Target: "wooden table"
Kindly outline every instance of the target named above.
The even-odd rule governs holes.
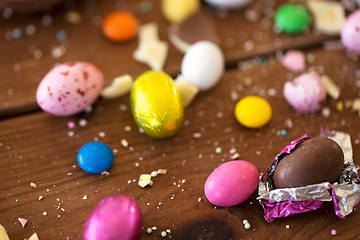
[[[111,43],[102,36],[100,29],[101,18],[116,8],[124,8],[134,12],[141,23],[156,22],[160,28],[160,38],[166,42],[168,23],[162,18],[159,8],[159,1],[145,1],[152,6],[150,13],[141,13],[137,10],[144,1],[76,1],[75,8],[81,13],[82,21],[78,25],[65,22],[64,16],[70,9],[60,4],[47,14],[53,19],[50,26],[43,26],[44,14],[14,15],[7,19],[1,18],[0,40],[2,52],[0,59],[0,180],[0,222],[6,229],[11,239],[25,239],[35,231],[41,239],[81,239],[84,223],[94,207],[101,199],[113,194],[128,194],[137,201],[143,213],[143,228],[141,239],[162,239],[160,231],[171,230],[165,238],[182,239],[331,239],[331,230],[337,229],[337,239],[354,239],[360,236],[360,215],[357,209],[342,221],[336,217],[331,203],[326,204],[319,210],[282,219],[267,224],[263,217],[263,210],[256,200],[256,193],[239,205],[228,208],[216,208],[206,199],[203,189],[206,178],[220,164],[231,160],[234,152],[257,167],[260,173],[264,173],[275,155],[292,140],[306,133],[315,136],[323,129],[332,129],[349,133],[354,141],[360,137],[359,115],[347,108],[339,111],[338,104],[360,97],[360,63],[349,56],[344,48],[324,49],[323,42],[336,37],[310,33],[294,36],[275,34],[272,29],[272,20],[263,17],[257,22],[250,22],[244,17],[246,9],[218,13],[208,16],[219,33],[228,68],[219,84],[212,90],[200,93],[186,110],[184,126],[175,137],[161,140],[154,140],[139,132],[129,109],[129,96],[111,100],[99,99],[93,106],[92,112],[69,117],[56,117],[40,111],[35,101],[35,91],[41,79],[55,63],[76,60],[92,62],[103,71],[108,85],[114,77],[127,73],[135,77],[149,68],[145,65],[134,61],[131,56],[138,44],[137,40],[124,44]],[[304,115],[295,112],[282,97],[282,84],[298,75],[290,72],[282,66],[275,56],[279,49],[305,49],[306,54],[315,58],[307,67],[325,73],[341,87],[341,98],[335,101],[328,97],[326,106],[330,111],[328,118],[320,113]],[[238,99],[251,94],[260,95],[269,101],[273,109],[273,116],[269,124],[258,130],[246,129],[236,122],[233,111]],[[106,143],[116,152],[114,164],[109,170],[109,175],[90,175],[81,170],[77,164],[76,155],[82,145],[95,140]],[[171,44],[164,71],[174,76],[179,72],[182,56]],[[153,178],[154,186],[143,189],[136,184],[140,175],[160,168],[167,169],[167,173]],[[51,52],[53,47],[64,46],[67,52],[59,58],[54,58]],[[70,121],[78,122],[85,119],[88,125],[69,129],[66,124]],[[9,35],[14,28],[20,28],[24,34],[18,39],[10,39]],[[360,146],[353,143],[355,163],[359,164]],[[294,126],[282,137],[279,132],[285,128],[290,118]],[[64,30],[67,36],[64,41],[58,41],[55,34],[60,30]],[[237,69],[237,63],[252,60],[248,68]],[[36,32],[29,36],[25,32],[28,25],[35,26]],[[27,225],[23,229],[18,221],[19,217],[28,219]],[[251,230],[246,230],[242,223],[245,218],[251,223]],[[254,47],[250,49],[243,47],[246,41],[252,41]],[[148,235],[145,229],[156,226],[157,230]],[[42,51],[42,58],[33,58],[36,50]],[[129,147],[122,147],[122,139],[128,140]],[[29,183],[35,183],[37,187],[31,187]],[[251,83],[244,80],[251,78]]]

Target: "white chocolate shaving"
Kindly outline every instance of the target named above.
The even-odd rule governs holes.
[[[37,233],[33,233],[29,239],[27,240],[39,240]]]
[[[161,71],[163,67],[166,59],[168,49],[168,45],[165,41],[160,41],[158,35],[158,25],[154,23],[149,23],[140,27],[139,32],[139,47],[135,51],[133,55],[134,59],[138,61],[146,64],[153,70]]]
[[[182,40],[174,34],[169,34],[169,39],[171,42],[180,52],[184,53],[188,52],[187,51],[191,46],[192,45]]]
[[[3,240],[9,240],[8,234],[7,233],[4,227],[0,224],[0,239]]]
[[[358,99],[354,99],[352,105],[352,110],[358,112],[360,112],[360,98],[356,98]]]
[[[333,1],[311,0],[307,0],[307,4],[311,12],[314,17],[315,26],[318,31],[322,33],[329,34],[340,34],[342,27],[345,22],[345,12],[343,7],[340,2]]]
[[[151,175],[149,174],[141,174],[139,179],[138,184],[140,187],[144,188],[149,185],[151,184]]]
[[[185,80],[183,76],[181,75],[179,75],[175,80],[175,84],[178,91],[182,97],[185,109],[189,104],[190,104],[195,97],[199,91],[199,88]]]
[[[327,75],[322,75],[321,78],[321,80],[325,88],[327,93],[334,99],[338,99],[340,95],[340,87],[335,84]]]
[[[132,86],[133,80],[131,76],[129,75],[125,75],[114,78],[114,79],[111,85],[104,88],[101,93],[101,96],[105,98],[106,99],[110,99],[120,97],[126,95],[130,90]]]

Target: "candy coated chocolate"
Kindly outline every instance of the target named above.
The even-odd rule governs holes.
[[[81,168],[85,171],[89,173],[95,174],[100,173],[110,168],[114,160],[114,156],[111,148],[107,145],[101,142],[91,142],[84,145],[79,151],[77,157],[78,163]]]
[[[142,216],[140,208],[135,200],[128,196],[124,195],[114,195],[103,199],[99,202],[86,222],[83,237],[84,240],[115,240],[119,239],[126,240],[137,240],[141,234],[142,220]]]
[[[271,119],[272,114],[272,110],[271,106],[267,100],[258,96],[248,96],[243,98],[236,104],[235,111],[235,116],[239,123],[246,127],[251,128],[260,128],[267,124]]]
[[[205,194],[208,200],[215,205],[223,207],[233,206],[239,204],[249,198],[252,193],[256,190],[259,180],[259,174],[255,166],[249,162],[237,160],[228,162],[221,165],[212,172],[206,181],[204,189],[205,190]]]
[[[275,24],[281,31],[287,33],[292,34],[296,34],[300,33],[304,31],[308,28],[311,23],[311,16],[307,9],[302,5],[297,3],[285,3],[276,10],[274,18]]]
[[[282,158],[277,167],[274,174],[274,181],[276,188],[285,188],[298,187],[325,182],[335,183],[342,171],[344,162],[344,155],[342,150],[336,142],[326,137],[316,137],[307,140],[301,143],[289,154]]]

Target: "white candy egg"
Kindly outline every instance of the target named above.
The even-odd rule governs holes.
[[[202,91],[208,90],[215,86],[220,79],[224,71],[225,66],[223,53],[219,47],[215,44],[211,42],[205,41],[200,41],[191,46],[189,50],[186,53],[182,61],[181,70],[182,75],[187,81],[196,86]]]
[[[205,0],[208,4],[221,8],[237,8],[242,7],[246,5],[252,1],[250,0]]]

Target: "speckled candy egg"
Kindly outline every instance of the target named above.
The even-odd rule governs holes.
[[[207,179],[204,188],[206,197],[209,201],[215,205],[223,207],[233,206],[239,204],[249,198],[251,194],[255,191],[258,185],[259,179],[259,174],[255,166],[249,162],[240,160],[236,160],[225,163],[221,165],[213,171]]]
[[[117,239],[128,240],[135,240],[139,238],[141,232],[142,222],[142,216],[140,208],[135,200],[128,196],[124,195],[114,195],[105,198],[99,202],[86,222],[83,237],[84,240],[113,240]]]
[[[176,134],[182,125],[184,116],[184,110],[182,98],[177,90],[174,82],[172,78],[163,72],[152,71],[148,71],[137,78],[132,87],[130,97],[131,108],[134,119],[138,126],[148,135],[154,138],[165,138]]]
[[[250,3],[253,0],[204,0],[211,5],[221,8],[236,8],[244,6]]]
[[[343,26],[341,33],[341,38],[344,45],[349,49],[355,51],[360,54],[360,10],[357,10],[350,15]]]
[[[182,61],[181,70],[182,75],[188,82],[197,86],[200,90],[205,91],[210,89],[216,85],[220,79],[224,71],[225,66],[223,53],[219,47],[215,44],[211,42],[207,41],[201,41],[192,45],[186,53]]]
[[[57,116],[68,116],[76,114],[84,110],[88,106],[92,104],[98,97],[103,86],[104,78],[100,70],[92,64],[85,62],[70,62],[58,65],[48,72],[42,80],[37,88],[36,97],[38,105],[45,111]]]

